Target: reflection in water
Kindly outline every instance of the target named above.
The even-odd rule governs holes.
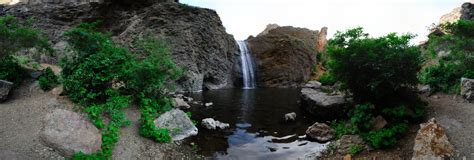
[[[304,115],[297,102],[299,99],[299,93],[297,89],[258,89],[252,90],[232,89],[230,90],[220,90],[204,92],[193,96],[196,100],[215,103],[212,107],[193,106],[193,119],[200,120],[206,118],[213,118],[217,120],[231,124],[231,129],[223,130],[210,131],[199,127],[199,135],[189,140],[196,142],[200,148],[200,153],[209,156],[213,156],[218,159],[296,159],[308,157],[318,153],[327,145],[314,142],[310,142],[305,139],[305,131],[315,120]],[[286,123],[283,118],[284,114],[291,112],[297,113],[297,122]]]

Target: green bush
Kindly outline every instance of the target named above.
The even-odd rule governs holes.
[[[59,82],[58,78],[54,73],[50,67],[49,67],[45,69],[39,79],[39,82],[40,88],[46,91],[48,91],[55,87]]]
[[[431,35],[428,44],[428,50],[436,56],[436,50],[440,48],[450,51],[450,53],[443,57],[439,57],[438,64],[425,68],[419,75],[420,81],[425,84],[429,84],[435,91],[442,91],[448,93],[459,93],[459,81],[461,77],[474,78],[474,44],[474,33],[473,35],[474,27],[474,21],[466,20],[460,20],[455,23],[449,23],[439,26],[448,33],[441,36]]]
[[[383,128],[379,130],[373,131],[367,132],[369,133],[364,133],[362,137],[371,146],[376,149],[387,148],[394,146],[396,144],[397,140],[401,134],[405,133],[408,129],[408,125],[404,123],[400,123],[388,128]]]
[[[159,142],[170,142],[171,138],[167,129],[156,128],[153,121],[161,114],[171,109],[171,104],[170,100],[166,98],[167,92],[171,90],[172,83],[179,78],[182,72],[173,62],[165,45],[155,38],[147,37],[134,43],[136,47],[134,53],[113,43],[109,34],[104,34],[96,31],[97,23],[84,23],[72,29],[65,34],[69,43],[76,54],[72,56],[64,58],[61,63],[63,69],[62,74],[62,81],[67,95],[74,101],[86,106],[84,111],[88,114],[90,119],[96,126],[102,130],[102,150],[98,153],[87,155],[80,153],[75,155],[75,159],[92,159],[96,158],[103,159],[107,159],[111,156],[115,143],[118,141],[120,128],[128,124],[123,109],[127,107],[133,102],[137,102],[142,113],[140,121],[140,129],[139,133],[144,137],[152,139]],[[107,124],[102,120],[106,117],[110,120]]]
[[[375,116],[373,114],[375,109],[374,105],[370,104],[364,104],[360,105],[356,105],[354,109],[350,111],[350,121],[351,125],[355,127],[357,132],[363,132],[371,130],[371,128],[373,124],[372,120]]]
[[[356,145],[350,145],[349,148],[349,154],[354,156],[355,155],[359,154],[360,152],[364,151],[364,146]]]
[[[335,84],[337,80],[336,80],[334,76],[333,76],[328,72],[325,73],[321,76],[319,80],[322,83],[320,84],[327,85],[331,85]]]
[[[362,28],[357,28],[342,32],[337,32],[332,40],[329,41],[328,51],[330,58],[328,63],[330,71],[335,79],[342,82],[354,95],[354,98],[360,102],[371,102],[375,104],[384,100],[388,97],[395,96],[402,90],[410,87],[416,85],[418,81],[417,74],[421,67],[422,62],[421,53],[417,47],[409,44],[409,41],[414,37],[411,35],[406,35],[398,36],[394,33],[378,38],[370,38],[368,34],[364,33]]]
[[[19,51],[31,48],[36,48],[41,51],[53,52],[47,40],[44,38],[39,30],[32,28],[32,20],[20,20],[11,16],[2,16],[0,19],[0,61],[0,79],[9,81],[13,82],[15,86],[19,86],[25,77],[25,72],[23,68],[19,65],[17,60],[12,56]]]

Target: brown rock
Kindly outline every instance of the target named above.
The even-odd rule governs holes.
[[[373,129],[378,130],[383,128],[387,125],[387,121],[380,115],[376,117],[375,117],[373,121],[374,122]]]
[[[306,130],[306,135],[309,136],[310,139],[313,139],[319,142],[326,142],[332,140],[334,137],[335,131],[329,126],[327,124],[321,123],[316,122]]]
[[[326,51],[327,39],[327,29],[328,29],[327,27],[323,27],[320,31],[317,38],[316,51],[317,49],[318,54],[321,54]]]
[[[415,139],[414,151],[413,155],[412,160],[437,160],[437,159],[441,160],[449,157],[453,155],[454,151],[454,147],[449,141],[442,126],[438,124],[434,118],[425,123],[420,125],[420,128]]]

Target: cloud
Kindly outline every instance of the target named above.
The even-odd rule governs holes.
[[[364,27],[367,32],[374,36],[384,35],[391,32],[408,33],[408,32],[419,35],[416,39],[415,43],[425,39],[428,32],[427,27],[434,23],[438,23],[440,17],[444,14],[448,13],[453,9],[460,6],[465,0],[356,0],[280,0],[181,0],[182,3],[213,9],[219,14],[228,33],[232,34],[238,39],[245,39],[250,35],[255,35],[262,31],[268,23],[276,23],[280,25],[289,25],[297,27],[302,27],[317,30],[324,26],[328,26],[330,37],[338,30],[342,31],[351,28],[359,26]]]

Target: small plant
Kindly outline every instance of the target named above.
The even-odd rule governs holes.
[[[362,152],[363,150],[364,152],[364,146],[359,145],[355,145],[353,144],[349,146],[349,154],[353,156],[358,154]]]
[[[356,133],[356,131],[354,127],[350,124],[344,121],[333,121],[331,124],[331,128],[335,130],[335,137],[336,139],[340,139],[343,135],[354,134]]]
[[[337,80],[336,80],[334,76],[332,76],[329,72],[325,72],[323,75],[322,74],[319,80],[323,85],[331,85],[335,84]]]
[[[350,121],[351,125],[356,127],[356,129],[360,132],[369,131],[371,128],[373,124],[372,120],[374,116],[373,114],[375,109],[375,108],[373,104],[364,104],[360,105],[356,105],[356,106],[350,113]]]
[[[40,88],[46,91],[48,91],[55,87],[59,82],[58,78],[54,73],[50,67],[48,67],[42,72],[44,73],[40,76],[39,81]]]
[[[375,131],[371,131],[367,133],[364,133],[362,137],[369,145],[376,149],[387,148],[394,146],[397,142],[398,136],[404,133],[408,130],[408,125],[404,123],[400,123],[388,128],[383,128],[379,130]]]

